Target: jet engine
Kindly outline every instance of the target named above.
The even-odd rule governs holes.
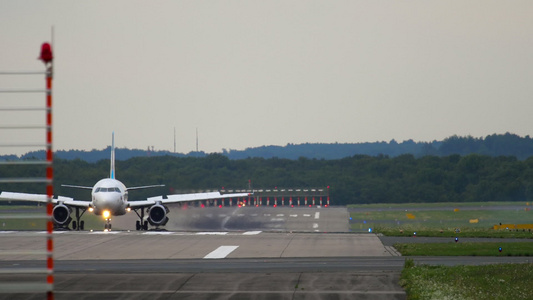
[[[53,209],[53,221],[57,224],[61,226],[68,226],[68,225],[71,221],[72,220],[70,216],[71,210],[70,208],[63,204],[57,204]]]
[[[165,226],[168,221],[167,212],[168,214],[169,210],[166,206],[160,204],[156,204],[152,206],[151,206],[148,211],[148,220],[151,225],[156,226]]]

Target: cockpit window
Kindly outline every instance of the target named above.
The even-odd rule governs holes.
[[[117,187],[106,188],[104,187],[98,187],[97,189],[96,187],[95,193],[102,192],[116,192],[120,193],[120,189]]]

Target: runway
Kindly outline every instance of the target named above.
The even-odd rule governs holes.
[[[222,207],[207,207],[203,208],[195,207],[181,207],[177,205],[169,205],[169,221],[165,228],[170,231],[264,231],[283,232],[287,231],[310,232],[349,232],[349,215],[345,207],[294,207],[282,206],[274,207],[270,206]],[[113,228],[121,230],[135,230],[135,221],[139,218],[132,212],[113,219]]]
[[[56,299],[70,299],[74,296],[80,299],[354,299],[406,299],[405,293],[398,283],[404,260],[390,245],[386,245],[374,234],[349,233],[346,208],[234,207],[230,208],[190,208],[186,210],[171,210],[168,231],[139,232],[132,230],[135,220],[134,215],[113,219],[113,226],[122,230],[83,232],[64,231],[54,233],[55,289]],[[45,274],[37,275],[24,274],[26,270],[45,267],[44,255],[25,253],[18,249],[37,251],[44,248],[45,234],[41,232],[8,232],[0,232],[0,251],[11,252],[11,256],[0,256],[0,283],[38,279],[43,283]],[[486,258],[426,258],[413,258],[418,262],[441,264],[485,263]],[[10,294],[5,291],[0,294],[0,299],[42,299],[43,293]],[[494,258],[503,261],[523,262],[525,258]],[[17,275],[9,274],[9,270],[17,270]]]
[[[348,213],[345,208],[289,207],[219,207],[181,209],[172,206],[166,231],[153,231],[143,232],[133,230],[136,218],[133,214],[113,219],[113,231],[106,232],[99,230],[79,232],[61,231],[54,233],[54,292],[57,299],[70,299],[75,296],[80,299],[330,299],[406,299],[405,293],[398,283],[404,260],[391,246],[391,241],[366,233],[349,233],[348,228]],[[19,250],[35,251],[44,250],[45,233],[34,231],[19,232],[5,231],[0,233],[0,251],[12,254],[0,256],[0,283],[38,279],[44,283],[45,274],[25,274],[46,266],[45,256]],[[446,258],[414,257],[415,262],[446,265],[509,262],[524,262],[525,258]],[[0,299],[43,299],[43,293],[9,293],[0,291]]]
[[[266,299],[351,299],[355,297],[362,299],[405,299],[405,293],[397,283],[403,261],[382,263],[377,257],[393,257],[374,234],[348,234],[348,214],[345,208],[236,207],[212,208],[171,209],[168,231],[137,232],[133,230],[136,215],[114,218],[113,227],[121,230],[84,232],[56,232],[54,236],[55,282],[54,289],[57,299],[69,299],[74,295],[81,299]],[[43,249],[45,233],[39,232],[0,232],[0,250],[15,252],[19,249],[36,250]],[[20,271],[45,266],[44,256],[20,252],[0,261],[2,270],[16,269]],[[40,299],[42,294],[0,294],[1,299]],[[18,279],[30,280],[34,275],[16,275],[0,275],[2,282]]]
[[[252,231],[242,232],[197,232],[193,233],[175,232],[137,232],[113,231],[108,233],[98,232],[65,232],[54,235],[55,248],[54,255],[54,260],[112,260],[123,259],[127,260],[144,259],[211,259],[234,258],[288,258],[311,257],[353,257],[376,256],[391,256],[378,238],[371,234],[337,234],[293,233],[277,233]],[[7,242],[1,246],[2,250],[15,252],[19,249],[36,250],[42,249],[44,242],[44,233],[22,232],[17,234],[7,233],[0,233],[0,237]],[[40,259],[41,255],[21,253],[10,255],[10,260],[25,260]],[[43,243],[35,242],[39,239],[43,239]]]

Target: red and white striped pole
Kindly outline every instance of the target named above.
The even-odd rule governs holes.
[[[53,163],[52,140],[52,87],[53,71],[52,62],[53,58],[52,51],[50,44],[44,43],[41,48],[41,52],[40,59],[44,62],[47,69],[46,72],[46,146],[47,168],[46,172],[47,184],[47,246],[47,283],[50,287],[47,293],[47,300],[53,300],[54,298],[53,288],[54,280],[53,242],[53,220],[52,222],[53,206],[52,202],[53,194]]]

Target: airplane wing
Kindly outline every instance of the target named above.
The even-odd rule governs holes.
[[[208,200],[230,198],[247,197],[251,194],[246,193],[242,193],[222,194],[219,192],[211,192],[207,193],[198,193],[182,194],[178,194],[168,195],[166,199],[161,196],[151,197],[146,200],[134,201],[130,201],[128,202],[131,208],[135,208],[153,205],[157,202],[162,202],[160,203],[167,204],[185,202],[191,202],[195,201]]]
[[[217,199],[232,198],[247,197],[251,194],[246,193],[242,193],[222,194],[219,192],[211,192],[207,193],[181,194],[167,195],[167,199],[163,199],[162,203],[174,203],[194,201],[205,200]]]
[[[23,201],[34,202],[47,203],[47,195],[41,194],[16,193],[13,192],[0,192],[0,199],[7,200]],[[52,199],[52,203],[57,204],[55,203],[62,202],[66,205],[76,207],[89,207],[90,201],[85,201],[75,200],[69,197],[58,196],[58,198]]]

